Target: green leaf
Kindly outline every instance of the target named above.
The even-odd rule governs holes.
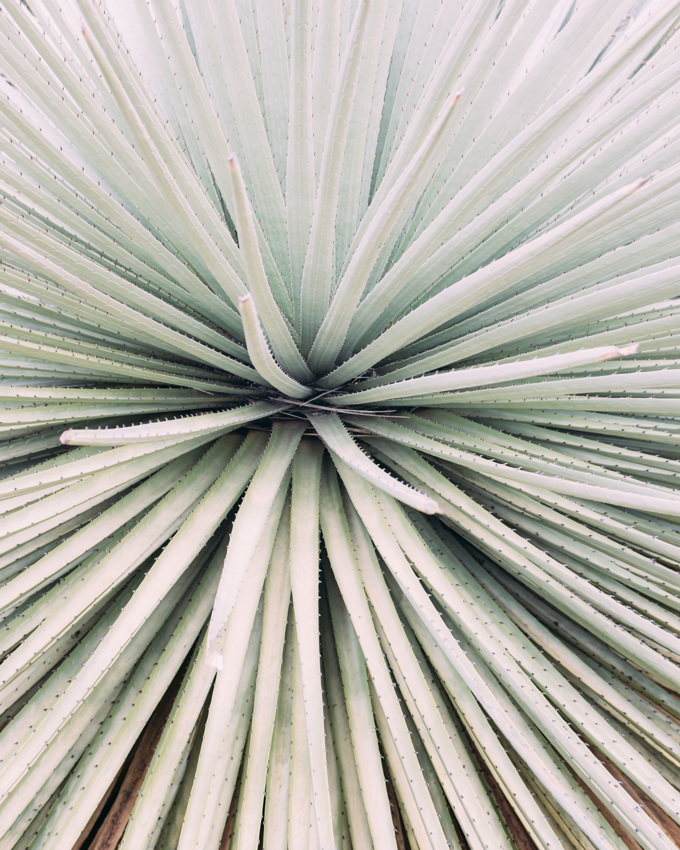
[[[253,479],[241,504],[230,537],[230,544],[226,553],[223,576],[216,594],[208,635],[208,663],[221,670],[223,662],[224,644],[224,630],[228,627],[239,594],[250,587],[252,580],[246,581],[250,563],[257,548],[266,544],[265,534],[274,515],[278,516],[283,508],[282,499],[288,487],[289,468],[302,434],[303,426],[292,422],[275,424],[263,457],[259,459]],[[268,546],[273,546],[273,538]]]
[[[236,222],[245,271],[247,287],[253,297],[254,304],[263,325],[263,329],[271,343],[274,355],[281,361],[287,370],[300,380],[310,380],[313,376],[295,345],[289,328],[284,317],[278,307],[268,284],[262,257],[259,250],[253,218],[253,211],[247,196],[244,182],[236,158],[232,155],[229,159],[229,164],[236,210]],[[244,321],[246,333],[248,338],[248,326]]]
[[[415,447],[429,455],[452,462],[457,466],[482,471],[493,478],[530,484],[539,488],[587,499],[594,499],[609,504],[627,506],[662,515],[675,516],[680,509],[680,504],[676,491],[638,482],[632,478],[627,480],[622,476],[612,477],[576,470],[568,466],[546,465],[541,472],[534,472],[498,463],[475,454],[450,447],[439,441],[421,435],[400,425],[373,417],[361,417],[360,422],[363,427],[374,433],[390,437],[393,442]],[[550,471],[550,475],[543,474],[543,470]],[[350,421],[356,424],[357,416]]]
[[[333,404],[360,404],[382,402],[390,403],[399,398],[414,399],[421,395],[449,399],[446,393],[470,386],[486,386],[490,384],[513,384],[524,379],[573,369],[606,360],[634,354],[638,349],[634,344],[620,349],[614,346],[589,349],[573,353],[507,364],[475,367],[404,381],[397,384],[390,382],[379,387],[333,396],[329,401]],[[495,391],[502,396],[503,389]]]
[[[333,368],[355,311],[360,301],[372,268],[381,252],[389,252],[400,233],[415,198],[419,196],[434,167],[449,126],[451,114],[460,97],[456,94],[444,108],[406,168],[389,192],[375,197],[356,234],[350,259],[337,287],[311,350],[309,360],[311,367],[321,374]]]
[[[199,759],[180,839],[180,847],[197,846],[218,848],[221,833],[227,818],[229,796],[235,783],[237,772],[230,752],[235,743],[228,735],[229,727],[225,728],[224,717],[231,717],[233,722],[244,715],[246,702],[252,710],[253,691],[252,687],[260,644],[262,625],[258,610],[263,585],[287,494],[287,486],[279,489],[266,519],[266,523],[247,562],[251,579],[238,594],[238,603],[232,610],[222,630],[214,638],[214,609],[208,633],[208,647],[205,662],[209,667],[218,668]],[[220,640],[230,648],[229,665],[223,668],[216,663],[214,644]],[[247,691],[243,686],[243,676],[247,677]]]
[[[264,804],[270,805],[271,789],[265,794],[270,763],[274,766],[274,738],[277,731],[276,718],[278,701],[285,696],[285,671],[283,667],[284,648],[292,643],[286,632],[290,603],[290,582],[289,562],[285,545],[275,545],[265,585],[264,596],[263,627],[251,729],[244,764],[245,774],[242,781],[234,830],[235,847],[241,850],[251,847],[259,838]],[[285,508],[278,533],[284,535],[289,523],[289,515]]]
[[[309,763],[313,821],[317,825],[320,850],[335,847],[326,751],[319,637],[319,491],[323,449],[319,443],[303,440],[295,456],[293,465],[290,528],[290,575],[296,636],[298,644],[298,666]]]
[[[301,280],[299,285],[301,317],[300,331],[303,356],[308,353],[325,315],[331,297],[333,268],[332,261],[339,188],[344,160],[344,150],[353,98],[357,84],[360,65],[359,61],[366,39],[370,3],[360,0],[354,15],[351,33],[332,97],[332,101],[322,149],[320,170],[309,239]]]
[[[409,814],[422,825],[419,831],[427,837],[428,844],[434,848],[447,846],[425,784],[402,712],[372,622],[367,600],[361,584],[352,550],[350,533],[342,510],[338,486],[331,476],[327,474],[322,483],[321,521],[324,538],[335,579],[342,595],[343,605],[330,603],[334,621],[334,629],[344,629],[336,637],[338,652],[343,651],[344,644],[359,641],[376,692],[377,700],[371,699],[375,711],[378,704],[384,706],[389,713],[391,728],[383,738],[392,737],[397,754],[397,760],[408,778],[401,787],[402,794],[407,795]],[[368,787],[374,786],[382,780],[375,776]]]
[[[542,265],[548,258],[553,259],[558,251],[568,251],[574,240],[601,218],[605,220],[615,214],[616,206],[643,189],[650,179],[644,178],[612,193],[576,216],[467,277],[456,285],[448,288],[429,299],[393,324],[372,342],[319,382],[324,388],[334,388],[356,377],[407,344],[424,336],[446,322],[484,304],[486,300],[503,295],[514,284]],[[394,285],[383,284],[392,299],[396,293]],[[405,275],[402,286],[409,279]]]
[[[121,446],[172,440],[181,440],[198,436],[215,436],[234,430],[245,423],[268,417],[286,408],[279,403],[257,402],[253,404],[223,412],[210,414],[202,414],[175,420],[132,426],[120,426],[112,429],[82,430],[69,429],[62,434],[60,440],[64,445]]]
[[[251,294],[239,299],[238,305],[243,322],[247,345],[250,356],[259,374],[266,383],[276,389],[281,393],[295,399],[304,399],[312,395],[312,390],[301,384],[287,373],[278,363],[271,351],[260,322],[256,307]]]
[[[336,414],[330,414],[309,414],[310,421],[334,456],[351,466],[357,473],[370,482],[392,494],[403,502],[432,515],[440,511],[436,502],[392,477],[372,461],[356,444]]]

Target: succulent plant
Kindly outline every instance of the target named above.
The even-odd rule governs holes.
[[[680,845],[680,449],[679,4],[665,0],[332,0],[77,0],[4,0],[0,16],[0,433],[0,615],[0,848],[238,850],[671,849]]]

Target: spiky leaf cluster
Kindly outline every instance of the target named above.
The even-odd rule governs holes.
[[[0,847],[7,848],[350,850],[670,849],[680,845],[680,500],[679,217],[680,6],[673,0],[447,0],[148,0],[5,0],[0,7],[0,459],[0,615]]]

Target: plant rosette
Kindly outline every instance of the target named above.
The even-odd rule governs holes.
[[[680,7],[675,0],[442,0],[294,0],[63,0],[5,0],[0,9],[0,459],[0,644],[0,846],[4,849],[353,850],[670,849],[680,846],[680,556],[679,155]]]

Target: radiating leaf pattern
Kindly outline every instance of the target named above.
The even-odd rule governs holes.
[[[0,7],[0,461],[0,849],[176,850],[486,850],[669,850],[680,845],[680,153],[680,4],[673,0],[338,0],[5,0]]]

